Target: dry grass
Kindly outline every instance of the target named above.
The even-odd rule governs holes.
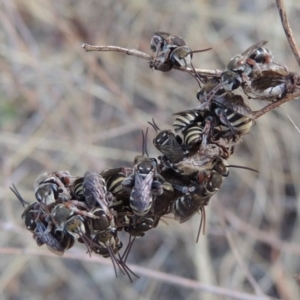
[[[131,284],[122,274],[116,279],[109,260],[94,257],[92,262],[79,246],[70,251],[70,258],[53,258],[46,249],[38,248],[21,221],[22,208],[8,187],[14,182],[29,202],[34,202],[33,181],[43,171],[69,170],[73,175],[81,175],[88,169],[100,170],[110,166],[131,165],[135,154],[141,152],[141,129],[145,129],[153,116],[160,127],[171,126],[173,120],[172,113],[196,106],[197,84],[187,73],[173,71],[167,74],[151,71],[145,61],[117,53],[87,53],[80,47],[83,42],[100,45],[115,45],[140,49],[150,54],[149,41],[154,31],[161,30],[177,34],[185,38],[192,49],[213,47],[212,51],[195,55],[194,66],[205,69],[224,68],[231,57],[259,40],[266,39],[277,61],[284,62],[291,71],[299,71],[284,34],[274,0],[237,1],[205,0],[177,1],[116,1],[112,0],[90,1],[49,1],[1,0],[0,5],[0,150],[1,177],[0,294],[3,299],[195,299],[233,299],[236,292],[236,299],[263,299],[263,295],[289,300],[300,299],[300,291],[293,276],[300,273],[300,229],[299,225],[300,137],[281,109],[269,113],[258,120],[256,125],[237,149],[230,162],[258,169],[260,174],[232,169],[221,190],[212,200],[208,208],[207,233],[195,244],[199,220],[197,216],[187,223],[180,224],[168,219],[168,227],[163,223],[135,243],[128,262],[140,267],[133,268],[142,277]],[[286,0],[286,5],[296,40],[300,43],[299,23],[300,3]],[[293,101],[284,106],[299,127],[299,102]],[[253,110],[263,106],[259,101],[248,101]],[[158,155],[152,145],[149,150],[150,154]],[[176,275],[193,280],[179,279]]]

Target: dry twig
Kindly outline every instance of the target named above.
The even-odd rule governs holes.
[[[115,46],[97,46],[89,45],[84,43],[82,46],[83,49],[88,52],[91,51],[107,51],[122,52],[128,55],[136,56],[136,57],[144,59],[149,61],[149,62],[154,60],[155,59],[151,56],[141,51],[134,49],[129,49],[121,47]],[[215,77],[220,77],[220,76],[222,72],[221,70],[213,70],[199,69],[195,69],[195,70],[199,75]],[[194,70],[191,68],[186,68],[174,66],[173,68],[184,72],[189,72],[194,73]]]
[[[129,49],[121,47],[115,46],[97,46],[89,45],[84,43],[82,46],[83,49],[88,52],[91,51],[102,51],[106,52],[107,51],[120,52],[137,57],[143,59],[148,60],[149,63],[155,59],[151,56],[141,51],[134,49]],[[289,93],[283,98],[266,106],[263,108],[253,113],[254,119],[258,118],[270,111],[278,107],[284,103],[300,97],[300,92],[297,88],[295,93]],[[192,68],[185,68],[181,67],[173,66],[174,69],[179,70],[184,72],[193,73],[196,71],[200,76],[215,77],[220,77],[223,71],[219,70],[215,70],[197,69],[193,70]]]
[[[282,0],[276,0],[277,7],[278,9],[282,24],[284,30],[289,44],[295,57],[296,61],[297,61],[299,66],[300,66],[300,52],[295,40],[294,37],[293,33],[288,21],[287,16],[286,10],[284,5],[284,1]]]
[[[135,265],[130,265],[129,263],[130,268],[135,272],[153,279],[162,281],[170,284],[179,285],[189,289],[192,289],[204,292],[208,292],[217,295],[228,297],[231,299],[248,300],[279,300],[275,298],[259,295],[261,296],[252,295],[247,293],[235,291],[220,287],[204,284],[190,279],[177,276],[166,273],[145,268]],[[59,257],[47,251],[31,249],[11,248],[0,248],[0,253],[8,255],[28,255],[50,257],[58,258]],[[97,263],[107,265],[111,265],[110,261],[106,259],[101,257],[95,256],[90,257],[86,256],[84,251],[79,251],[74,253],[70,252],[64,254],[64,259],[70,259]]]

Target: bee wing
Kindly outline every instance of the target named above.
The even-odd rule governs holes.
[[[53,253],[58,256],[63,256],[64,252],[64,248],[61,252],[61,250],[56,250],[55,248],[51,247],[47,244],[47,248]]]
[[[175,148],[173,144],[169,144],[171,145],[163,145],[159,150],[166,156],[172,161],[170,162],[176,163],[182,160],[184,156],[184,152],[181,146],[175,145]]]
[[[132,190],[130,198],[131,206],[136,211],[140,213],[145,213],[150,209],[152,202],[152,198],[151,189],[154,173],[150,172],[144,179],[140,174],[136,174],[135,177],[135,184]]]
[[[100,173],[101,176],[105,179],[106,179],[114,175],[116,175],[120,173],[121,171],[122,173],[122,167],[118,167],[120,168],[112,168],[106,169]]]
[[[246,104],[245,103],[243,97],[240,95],[232,95],[232,97],[228,98],[227,99],[224,103],[221,104],[225,105],[223,106],[230,109],[239,114],[243,116],[250,117],[253,115],[251,108]]]
[[[200,203],[197,203],[190,194],[189,195],[185,195],[180,197],[176,199],[173,205],[173,211],[175,220],[179,220],[179,223],[183,223],[190,219],[193,215],[197,213],[201,206]]]
[[[154,175],[154,171],[152,169],[151,173],[150,171],[144,179],[140,174],[136,174],[135,176],[135,180],[134,189],[137,190],[141,191],[141,193],[150,193],[153,180]]]
[[[186,43],[181,37],[174,35],[171,34],[166,32],[154,32],[155,35],[159,36],[167,42],[168,44],[176,46],[185,46],[186,44]]]
[[[254,44],[245,50],[241,55],[243,58],[248,58],[255,50],[264,46],[268,41],[264,40],[263,40],[259,42]]]
[[[252,87],[255,91],[262,92],[268,88],[276,87],[277,86],[285,82],[284,78],[280,76],[266,75],[258,79],[253,80],[251,84]]]
[[[46,232],[47,229],[43,223],[39,221],[37,221],[36,233],[35,231],[34,234],[34,235],[43,243],[47,245],[50,250],[51,251],[56,254],[61,256],[64,252],[64,248],[62,246],[58,241],[50,232]]]

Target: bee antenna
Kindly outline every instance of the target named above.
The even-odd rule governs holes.
[[[149,157],[147,150],[147,139],[148,129],[147,127],[145,135],[143,129],[142,132],[142,155],[143,157],[146,153],[147,157]]]
[[[145,141],[144,139],[144,151],[147,156],[148,158],[149,156],[147,149],[147,139],[148,131],[148,127],[147,127],[144,137]]]
[[[108,251],[112,262],[116,277],[118,277],[117,274],[117,266],[123,274],[124,274],[124,273],[121,268],[119,262],[116,258],[114,253],[110,246],[106,246],[106,247]]]
[[[118,258],[117,260],[120,264],[131,282],[133,282],[131,277],[129,273],[130,273],[136,277],[137,278],[141,278],[133,272],[126,264],[122,259],[121,255],[118,253],[119,260]]]
[[[203,225],[203,231],[202,229],[203,235],[205,235],[205,231],[206,219],[206,214],[204,206],[203,208],[202,206],[200,210],[201,216],[201,217],[198,231],[196,241],[196,243],[198,243],[202,227]]]
[[[196,80],[198,84],[200,89],[202,88],[201,85],[201,81],[200,77],[196,71],[192,63],[190,63],[190,64],[192,68],[194,73],[195,73],[194,75],[191,71],[187,70],[186,71]]]
[[[22,197],[14,184],[13,183],[11,188],[10,186],[10,189],[15,195],[21,203],[24,208],[26,206],[24,205],[29,205],[29,203],[24,200],[23,197]]]
[[[136,238],[135,236],[133,239],[131,235],[129,235],[129,239],[128,244],[122,256],[121,257],[122,260],[125,264],[126,262],[126,261],[128,257],[129,253]]]
[[[208,48],[197,50],[190,51],[189,54],[194,53],[196,53],[208,51],[212,49],[211,47],[209,48]]]
[[[258,173],[260,173],[256,170],[248,167],[243,166],[233,165],[229,165],[225,167],[230,167],[243,169],[251,171]]]
[[[154,118],[152,118],[152,123],[150,122],[147,123],[149,124],[153,127],[156,132],[161,130],[159,128],[157,125],[154,120]]]

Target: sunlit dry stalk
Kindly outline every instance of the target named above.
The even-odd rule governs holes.
[[[300,67],[300,52],[295,40],[293,33],[288,21],[287,16],[286,10],[284,5],[284,1],[282,0],[276,0],[276,2],[278,10],[281,20],[282,25],[284,30],[289,44],[297,62]]]
[[[217,295],[228,297],[231,299],[248,300],[279,300],[276,298],[261,296],[257,296],[241,292],[238,292],[224,288],[219,287],[205,284],[186,278],[169,274],[167,273],[152,270],[135,265],[127,264],[131,269],[138,274],[157,280],[171,284],[184,287],[190,289],[198,290],[204,292],[208,292]],[[13,255],[27,255],[58,258],[61,259],[61,258],[53,254],[48,251],[31,249],[11,248],[0,248],[0,254]],[[84,251],[79,251],[73,252],[71,251],[64,254],[64,259],[70,259],[82,261],[92,262],[105,265],[111,265],[111,261],[99,256],[91,256],[93,257],[86,256]]]

